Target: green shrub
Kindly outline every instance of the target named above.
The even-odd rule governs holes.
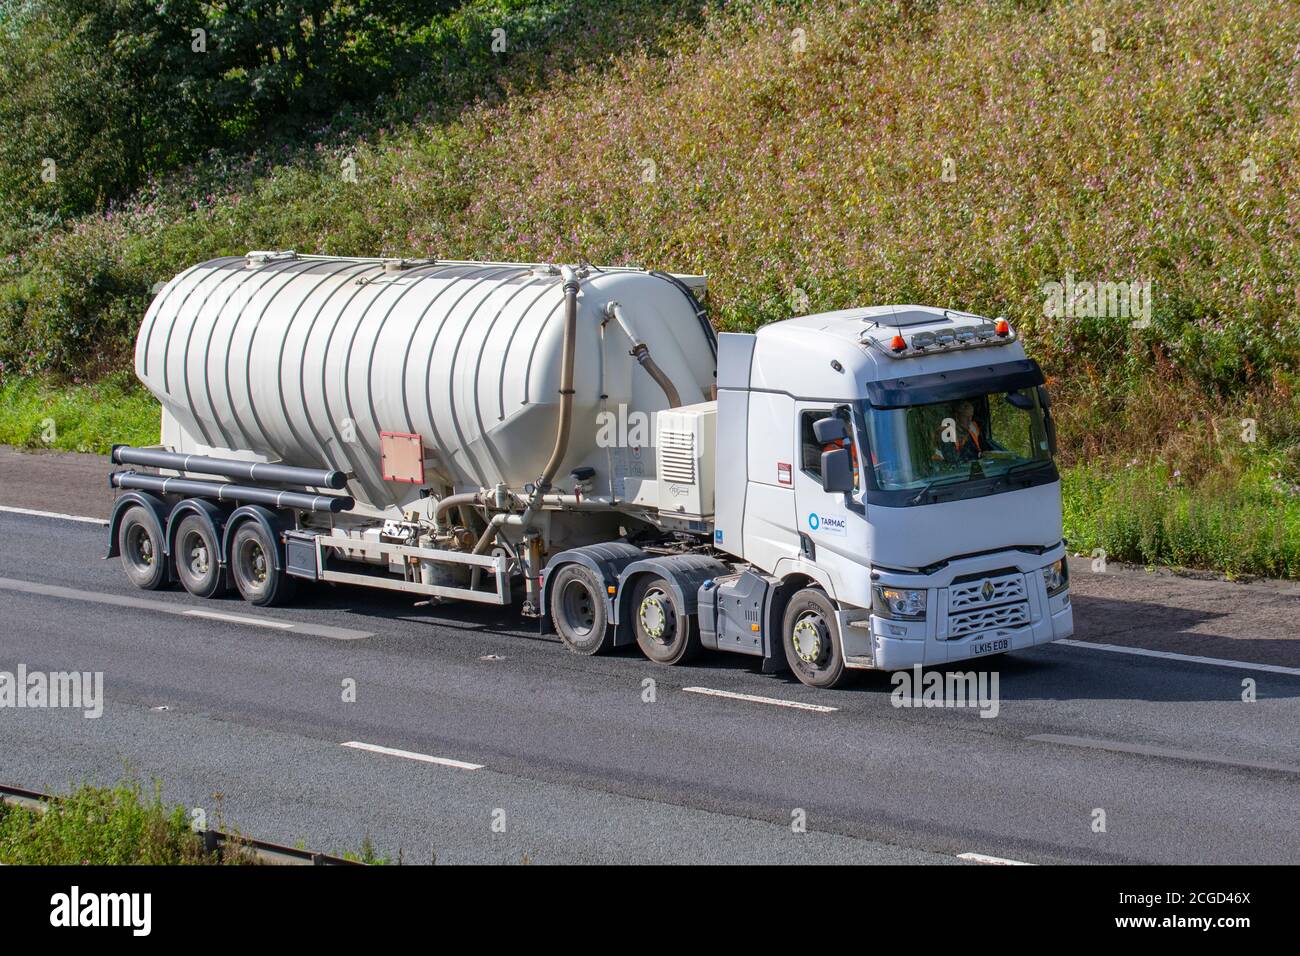
[[[1217,571],[1233,576],[1300,578],[1300,489],[1259,465],[1228,486],[1211,481],[1188,484],[1180,474],[1160,465],[1113,469],[1091,464],[1066,470],[1063,474],[1065,533],[1072,550],[1090,554],[1100,548],[1111,560]]]
[[[200,839],[190,828],[184,807],[164,807],[157,786],[151,796],[146,797],[138,783],[125,783],[112,788],[83,786],[66,798],[49,804],[43,813],[0,803],[0,863],[11,865],[189,865],[221,862],[216,856],[205,853]]]

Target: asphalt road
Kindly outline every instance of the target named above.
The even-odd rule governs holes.
[[[977,710],[895,708],[888,675],[865,674],[846,692],[818,693],[785,677],[762,675],[745,660],[716,655],[684,668],[657,668],[634,652],[579,659],[500,608],[419,608],[400,596],[320,586],[289,608],[261,611],[232,598],[202,602],[180,591],[143,593],[129,587],[116,561],[103,561],[104,529],[91,524],[0,512],[0,669],[104,671],[105,706],[98,720],[67,710],[0,710],[0,781],[57,791],[85,780],[111,784],[127,774],[161,782],[163,795],[257,837],[328,851],[356,848],[368,837],[379,851],[411,862],[810,862],[953,862],[968,852],[1026,861],[1295,862],[1300,858],[1300,677],[1055,644],[1001,660],[999,716],[983,719]],[[1300,600],[1284,587],[1256,585],[1271,613],[1295,623]],[[1126,608],[1079,591],[1076,616],[1120,621]],[[473,770],[340,746],[359,742],[482,766]],[[802,710],[688,691],[689,686],[836,708]],[[190,610],[291,625],[292,630],[190,615]],[[1174,612],[1172,628],[1193,633],[1207,616]],[[1270,658],[1296,649],[1283,634],[1264,648]],[[1244,679],[1256,681],[1256,702],[1241,700]],[[356,702],[342,700],[347,679],[356,681]],[[645,701],[645,680],[656,681],[653,703]],[[1142,604],[1138,620],[1159,617]]]

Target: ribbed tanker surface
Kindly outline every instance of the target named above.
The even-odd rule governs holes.
[[[426,449],[429,482],[460,490],[504,483],[516,489],[539,475],[551,450],[556,430],[563,334],[564,296],[560,274],[528,264],[416,263],[399,270],[386,269],[383,261],[310,257],[258,259],[231,256],[197,265],[175,278],[158,295],[140,326],[135,372],[164,406],[164,442],[177,452],[234,456],[351,472],[349,490],[359,501],[383,508],[412,499],[419,489],[382,480],[379,442],[382,431],[419,433]],[[586,463],[607,474],[608,455],[597,447],[597,413],[651,413],[667,406],[662,390],[632,360],[627,339],[616,323],[605,324],[606,303],[621,302],[658,363],[688,403],[708,398],[714,375],[713,343],[686,293],[666,278],[640,271],[592,271],[581,283],[575,358],[573,435],[561,474]]]

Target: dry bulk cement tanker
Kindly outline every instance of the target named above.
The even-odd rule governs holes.
[[[831,687],[851,668],[900,666],[993,653],[1063,636],[1071,629],[1051,419],[1042,377],[1005,321],[916,306],[876,307],[787,320],[750,335],[715,335],[700,305],[704,279],[628,268],[423,260],[354,259],[257,252],[198,264],[165,285],[142,320],[135,357],[137,375],[163,405],[161,446],[113,449],[117,498],[109,545],[137,586],[156,589],[175,581],[204,598],[233,586],[253,604],[280,604],[301,580],[386,588],[433,600],[517,602],[580,654],[635,641],[654,660],[676,664],[705,647],[755,655],[770,669],[789,666],[808,684]],[[979,448],[933,449],[925,432],[940,411],[958,407]]]

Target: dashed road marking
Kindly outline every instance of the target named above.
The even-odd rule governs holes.
[[[685,687],[682,691],[723,698],[783,707],[820,713],[828,713],[838,711],[837,707],[760,696],[702,687]]]
[[[61,513],[27,509],[9,506],[0,506],[0,513],[8,513],[36,517],[48,518],[93,524],[101,526],[107,526],[109,522],[105,519],[86,516],[73,515]]]
[[[484,769],[484,765],[462,761],[450,758],[440,757],[367,743],[356,741],[351,741],[340,744],[344,747],[417,761],[466,770],[475,770]]]
[[[280,621],[195,609],[183,611],[185,615],[254,626],[293,630],[296,625],[291,622]]]
[[[1268,760],[1236,759],[1194,751],[1150,745],[1055,734],[1034,734],[1025,739],[1032,741],[1116,753],[1163,758],[1196,763],[1205,763],[1244,769],[1272,771],[1300,775],[1300,766],[1285,764]]]
[[[59,599],[69,600],[197,618],[212,619],[233,624],[274,628],[285,632],[341,640],[357,640],[372,637],[372,633],[327,625],[223,613],[193,608],[180,603],[116,594],[97,592],[8,578],[0,578],[0,589]]]
[[[1067,646],[1172,660],[1187,663],[1195,663],[1240,669],[1282,674],[1290,676],[1300,676],[1300,668],[1181,654],[1180,653],[1082,641],[1071,639],[1061,639],[1054,643]]]
[[[958,859],[981,864],[994,865],[1019,866],[1035,866],[1031,863],[972,852],[966,852],[957,855]]]

